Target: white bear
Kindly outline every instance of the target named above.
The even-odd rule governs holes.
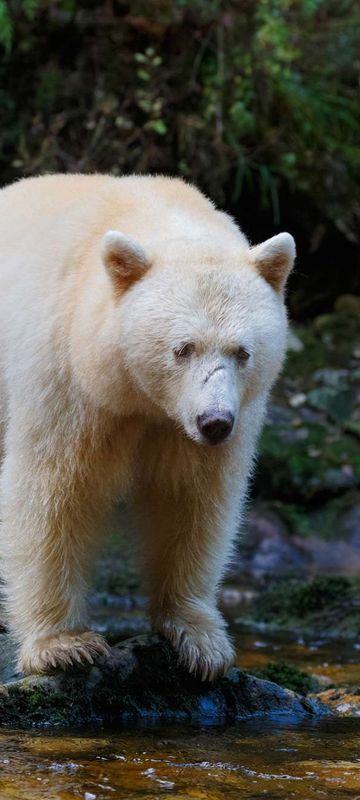
[[[285,232],[253,248],[231,218],[218,210],[195,188],[179,179],[149,176],[53,175],[21,181],[0,191],[0,359],[3,456],[1,483],[1,557],[9,622],[19,647],[19,669],[28,674],[88,661],[109,651],[103,638],[89,630],[86,603],[88,580],[108,511],[119,498],[132,496],[142,543],[153,627],[171,641],[185,667],[205,680],[223,674],[233,660],[233,650],[216,603],[216,593],[238,526],[269,391],[281,367],[285,350],[287,321],[283,289],[295,256],[294,240]]]

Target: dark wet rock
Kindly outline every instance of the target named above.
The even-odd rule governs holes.
[[[33,726],[83,726],[93,723],[114,725],[135,720],[194,720],[207,722],[287,715],[295,721],[307,716],[318,717],[328,712],[317,701],[309,700],[272,682],[251,676],[236,668],[231,669],[225,677],[212,684],[204,683],[192,677],[178,665],[176,654],[170,645],[160,637],[144,635],[125,641],[112,649],[112,660],[100,662],[92,667],[44,676],[35,676],[9,682],[0,687],[0,712],[2,725],[26,727]]]
[[[276,662],[270,662],[265,666],[256,670],[256,675],[264,679],[269,680],[303,695],[307,695],[311,692],[315,692],[320,686],[319,682],[315,677],[308,674],[293,665],[285,661],[278,661]]]

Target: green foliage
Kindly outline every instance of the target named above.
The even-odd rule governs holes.
[[[13,41],[13,32],[14,24],[9,0],[0,0],[0,45],[2,45],[6,54],[10,53]],[[38,8],[39,8],[40,0],[20,0],[19,5],[19,11],[23,13],[25,17],[28,21],[32,21]]]
[[[0,71],[3,118],[0,136],[0,164],[4,181],[43,170],[104,170],[116,174],[132,171],[176,172],[192,179],[219,201],[236,201],[246,190],[264,207],[271,206],[275,222],[280,222],[282,193],[301,194],[350,238],[357,236],[360,208],[358,188],[360,154],[358,143],[360,107],[358,95],[360,7],[351,0],[252,0],[237,4],[234,0],[159,0],[155,5],[136,0],[129,5],[119,0],[41,0],[0,0]]]
[[[26,18],[30,21],[34,19],[36,11],[38,10],[40,0],[21,0],[20,6]]]
[[[11,17],[9,12],[8,3],[4,0],[0,0],[0,43],[3,47],[7,55],[11,49],[13,30],[13,26]]]

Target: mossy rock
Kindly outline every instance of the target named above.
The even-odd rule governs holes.
[[[314,691],[318,688],[318,682],[311,676],[292,665],[284,661],[270,662],[264,667],[255,671],[256,676],[271,681],[289,689],[304,695]]]
[[[339,637],[343,636],[357,638],[360,634],[360,580],[337,576],[319,576],[309,582],[297,580],[278,580],[261,592],[254,604],[248,621],[266,623],[270,628],[286,630],[298,630],[305,634]]]
[[[269,681],[247,674],[236,668],[231,669],[226,676],[210,684],[193,677],[179,665],[176,654],[168,642],[157,636],[144,635],[125,641],[112,649],[112,659],[100,661],[92,667],[81,668],[65,673],[59,672],[46,676],[36,676],[8,682],[0,687],[0,716],[2,725],[24,727],[40,726],[79,727],[94,724],[104,725],[131,724],[135,720],[195,720],[202,723],[264,717],[285,717],[295,721],[308,717],[316,718],[329,712],[322,705]]]

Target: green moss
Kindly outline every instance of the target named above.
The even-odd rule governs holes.
[[[25,689],[20,685],[18,686],[14,685],[9,688],[9,697],[10,707],[9,714],[13,716],[14,720],[21,720],[26,725],[28,720],[36,721],[45,718],[54,725],[61,725],[65,724],[72,719],[71,703],[69,696],[61,691],[50,691],[46,688],[41,686],[32,686]]]
[[[256,676],[273,682],[288,689],[292,690],[298,693],[305,695],[317,688],[317,682],[312,677],[296,668],[292,665],[284,661],[278,662],[270,662],[263,668],[256,671]]]
[[[291,607],[296,615],[301,617],[310,613],[331,608],[350,599],[352,589],[350,580],[345,577],[336,576],[331,578],[324,576],[317,576],[311,583],[300,586],[294,591],[291,600]]]
[[[30,691],[27,696],[27,702],[30,709],[38,708],[39,709],[49,704],[48,697],[45,691],[41,688],[37,688]],[[57,705],[57,695],[54,695],[51,700],[52,705]]]
[[[319,576],[309,582],[298,580],[278,580],[265,589],[256,600],[252,609],[249,621],[265,623],[271,627],[286,630],[300,630],[305,634],[316,635],[320,633],[332,636],[347,636],[352,637],[360,635],[360,614],[359,609],[360,583],[359,579],[351,579],[340,576]]]

